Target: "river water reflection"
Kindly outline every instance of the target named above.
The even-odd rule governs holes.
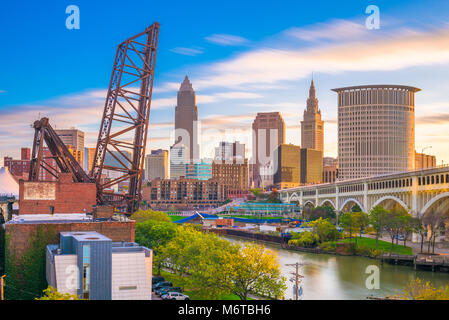
[[[414,271],[412,267],[391,265],[384,262],[382,266],[378,260],[360,257],[304,253],[282,249],[279,245],[263,243],[265,246],[277,252],[282,274],[289,280],[292,276],[289,272],[294,272],[296,268],[285,265],[297,262],[306,263],[305,266],[300,267],[300,273],[305,277],[302,279],[303,299],[323,300],[364,299],[368,296],[373,295],[381,297],[400,293],[407,282],[418,277],[423,280],[430,281],[437,287],[449,285],[449,273],[422,271]],[[372,290],[366,288],[365,283],[369,274],[365,273],[366,268],[371,265],[379,266],[380,273],[380,289]],[[293,283],[287,280],[287,289],[285,295],[286,300],[294,298],[293,289]],[[248,240],[226,236],[224,238],[230,241],[247,242]]]

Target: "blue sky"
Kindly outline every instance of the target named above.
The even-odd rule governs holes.
[[[431,145],[426,151],[437,155],[438,163],[449,162],[447,143],[449,71],[449,3],[445,1],[198,1],[74,1],[36,1],[2,2],[0,10],[0,33],[3,45],[0,56],[0,164],[5,155],[18,156],[20,146],[31,146],[33,133],[29,125],[40,116],[49,116],[53,125],[59,128],[77,126],[87,133],[87,145],[94,147],[116,48],[121,41],[141,31],[156,20],[161,23],[150,124],[149,148],[167,147],[171,145],[176,91],[187,72],[197,93],[199,113],[203,131],[202,156],[210,156],[216,143],[222,139],[243,141],[249,145],[251,140],[250,124],[257,112],[281,111],[287,124],[287,142],[300,144],[300,125],[312,71],[325,124],[325,154],[336,157],[337,114],[336,95],[329,89],[349,85],[390,83],[416,86],[422,89],[416,96],[416,150]],[[69,30],[65,28],[66,7],[73,4],[80,8],[80,30]],[[380,8],[380,30],[369,30],[365,28],[366,7],[373,4]]]

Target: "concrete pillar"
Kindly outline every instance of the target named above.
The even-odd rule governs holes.
[[[364,211],[367,212],[369,211],[368,204],[368,184],[366,183],[364,183],[364,187],[363,200]]]
[[[316,208],[319,204],[318,199],[318,189],[316,189],[315,192],[315,206]]]
[[[340,208],[339,201],[339,188],[340,187],[336,186],[336,197],[335,201],[336,209],[335,208],[336,212],[338,212]]]

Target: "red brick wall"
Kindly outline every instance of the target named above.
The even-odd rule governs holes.
[[[29,244],[30,237],[36,232],[39,226],[42,226],[47,232],[54,232],[54,237],[49,244],[59,244],[59,233],[65,231],[71,232],[80,231],[96,231],[108,237],[115,242],[135,242],[135,221],[128,221],[124,222],[114,221],[102,221],[100,222],[61,223],[43,223],[39,224],[35,223],[25,224],[27,223],[17,224],[5,224],[6,237],[9,237],[9,248],[11,253],[14,252],[20,257]]]
[[[92,206],[96,204],[96,187],[95,183],[74,183],[69,175],[61,174],[60,180],[56,182],[36,182],[43,185],[41,189],[46,185],[53,184],[55,187],[55,195],[54,200],[38,200],[42,196],[37,194],[33,199],[25,199],[24,195],[26,187],[32,183],[21,180],[19,183],[19,191],[20,195],[19,206],[19,214],[50,214],[50,206],[54,206],[54,213],[77,213],[92,212]]]

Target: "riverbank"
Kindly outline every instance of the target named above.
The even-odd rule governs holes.
[[[244,230],[226,229],[227,228],[217,229],[205,229],[210,232],[216,233],[222,236],[224,235],[279,245],[286,250],[303,252],[315,254],[327,254],[345,256],[356,256],[378,260],[382,263],[385,262],[391,264],[411,267],[415,270],[420,269],[427,271],[438,272],[449,272],[449,257],[419,258],[415,255],[405,253],[411,253],[411,249],[400,251],[400,254],[378,251],[376,255],[372,255],[371,251],[367,245],[367,241],[375,241],[374,239],[366,238],[357,239],[359,243],[364,244],[363,249],[355,250],[353,249],[347,250],[345,243],[350,244],[348,238],[338,242],[340,245],[335,244],[336,246],[335,250],[328,248],[324,249],[318,246],[313,248],[301,247],[289,245],[286,239],[280,236],[261,233],[256,233]],[[391,248],[391,244],[384,241],[379,241],[379,249]]]

